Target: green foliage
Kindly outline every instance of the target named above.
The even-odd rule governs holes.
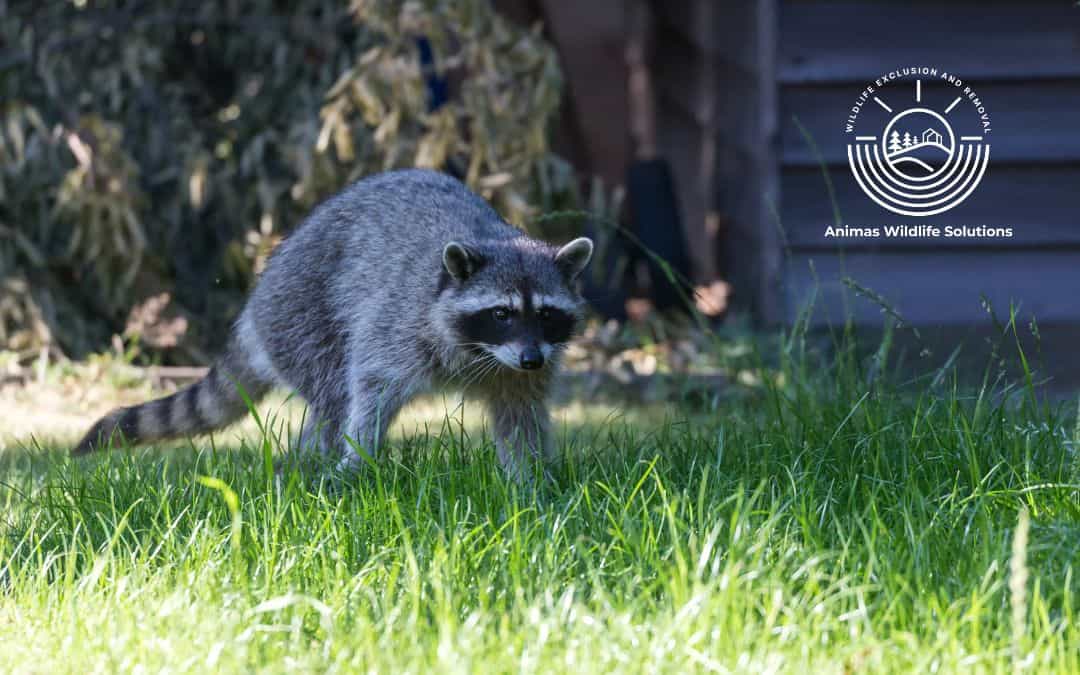
[[[546,130],[558,105],[561,79],[554,51],[533,32],[509,25],[483,0],[464,2],[354,2],[318,0],[284,3],[275,0],[127,2],[0,2],[0,210],[0,346],[33,356],[41,344],[74,355],[100,350],[113,333],[121,333],[132,307],[163,291],[172,297],[171,313],[193,318],[180,361],[198,360],[215,345],[274,244],[318,202],[354,178],[392,167],[419,166],[456,170],[516,222],[525,222],[538,195],[564,189],[569,178],[547,148]],[[449,101],[431,111],[416,40],[427,37],[434,50],[433,72],[449,80]]]

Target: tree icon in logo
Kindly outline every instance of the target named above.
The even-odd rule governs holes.
[[[900,139],[899,132],[894,129],[891,134],[889,142],[888,151],[889,154],[900,152],[903,148],[903,146]]]

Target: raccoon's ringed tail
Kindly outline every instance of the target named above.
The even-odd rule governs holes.
[[[222,360],[212,368],[203,379],[169,396],[139,405],[117,409],[97,421],[71,452],[74,457],[121,443],[135,445],[151,441],[206,433],[236,420],[248,411],[244,396],[254,403],[269,389],[270,383],[257,375],[242,357],[242,351],[231,349]]]

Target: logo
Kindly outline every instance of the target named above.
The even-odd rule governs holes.
[[[847,148],[849,164],[856,181],[870,198],[885,209],[904,216],[932,216],[952,209],[973,194],[986,171],[990,154],[990,121],[984,105],[972,88],[953,75],[933,68],[903,68],[878,78],[861,93],[847,120],[846,133],[857,134]]]

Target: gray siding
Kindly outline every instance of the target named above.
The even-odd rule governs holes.
[[[816,322],[839,321],[848,311],[861,323],[880,322],[880,307],[843,289],[840,279],[846,275],[888,299],[908,321],[924,324],[957,324],[986,320],[981,298],[985,296],[1001,315],[1014,302],[1043,321],[1080,322],[1080,9],[1065,3],[1017,2],[879,3],[807,1],[781,3],[779,41],[781,178],[780,221],[788,246],[782,294],[787,317],[792,319],[818,286]],[[927,218],[907,218],[884,210],[863,195],[847,168],[843,122],[852,102],[867,82],[896,67],[924,65],[950,70],[972,85],[986,104],[993,123],[991,166],[972,197],[950,212]],[[1009,226],[1015,231],[1013,239],[921,240],[868,239],[844,243],[824,237],[825,226],[834,222],[834,208],[823,177],[822,161],[830,176],[843,224],[866,226],[908,224]],[[796,126],[795,116],[815,142],[816,153]]]

